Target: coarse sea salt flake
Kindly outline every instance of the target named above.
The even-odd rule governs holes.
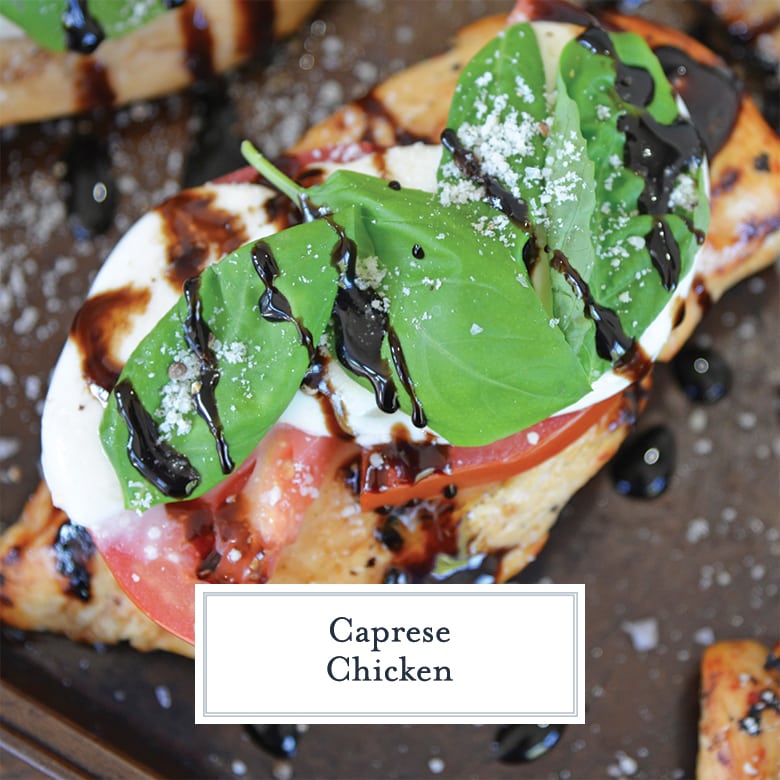
[[[620,627],[628,634],[634,648],[638,652],[646,652],[656,648],[659,640],[659,631],[657,619],[653,618],[646,618],[641,620],[631,621],[624,621]]]

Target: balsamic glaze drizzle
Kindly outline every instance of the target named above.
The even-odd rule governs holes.
[[[389,327],[389,318],[375,290],[370,287],[356,285],[356,271],[357,249],[354,241],[347,236],[342,227],[327,217],[338,238],[332,253],[332,262],[339,271],[340,278],[333,311],[336,356],[345,368],[357,376],[367,379],[373,387],[377,408],[388,413],[395,412],[399,407],[398,395],[389,366],[381,354],[382,343]]]
[[[721,149],[730,137],[740,111],[743,92],[743,85],[732,71],[724,67],[706,65],[694,59],[687,53],[673,46],[661,46],[654,50],[668,79],[680,94],[689,110],[693,123],[698,130],[707,153],[711,157]]]
[[[454,129],[446,128],[441,135],[442,145],[451,153],[457,166],[466,177],[483,186],[488,194],[488,202],[513,220],[525,231],[530,231],[529,211],[527,203],[521,198],[508,191],[495,177],[484,172],[481,168],[480,162],[474,152],[463,145],[459,140]]]
[[[644,238],[653,264],[660,276],[663,287],[668,291],[674,290],[679,279],[682,262],[678,243],[675,239],[665,218],[658,218],[653,221],[653,225],[650,231]]]
[[[619,364],[630,361],[636,347],[636,341],[626,334],[618,316],[614,311],[597,303],[593,297],[587,284],[562,252],[555,250],[551,262],[551,268],[562,273],[577,297],[583,301],[585,315],[596,324],[596,353],[603,359]]]
[[[265,286],[265,290],[258,300],[258,304],[261,316],[268,322],[287,322],[293,324],[297,328],[300,344],[306,348],[311,363],[315,358],[316,352],[311,333],[292,313],[291,305],[285,295],[278,290],[274,283],[276,278],[280,275],[280,269],[269,245],[263,241],[258,241],[252,246],[251,257],[256,272]]]
[[[91,597],[91,580],[90,563],[96,552],[95,545],[87,529],[82,526],[74,524],[68,520],[59,527],[56,538],[52,547],[56,557],[56,568],[57,572],[68,579],[68,593],[83,602],[88,602]]]
[[[199,361],[199,378],[192,386],[192,396],[197,412],[207,425],[215,440],[220,467],[223,474],[230,474],[236,466],[230,456],[216,403],[215,391],[221,375],[215,354],[210,345],[213,337],[208,325],[203,318],[202,303],[199,293],[201,278],[196,276],[186,280],[184,287],[184,295],[188,310],[188,315],[183,325],[185,340]]]
[[[394,329],[390,326],[387,331],[388,343],[393,364],[404,388],[411,400],[412,404],[412,413],[411,418],[414,425],[419,428],[423,428],[427,423],[427,419],[421,402],[418,397],[405,359],[400,341]]]
[[[91,54],[105,38],[105,34],[99,22],[90,15],[87,5],[87,0],[68,0],[66,9],[62,16],[62,23],[65,35],[66,44],[68,49],[82,54]]]
[[[764,711],[769,708],[780,714],[780,698],[773,690],[766,688],[759,693],[758,700],[750,706],[748,713],[739,720],[739,728],[751,736],[757,736],[761,734],[761,718]]]
[[[651,75],[646,69],[628,65],[620,60],[606,30],[599,26],[591,25],[577,39],[578,43],[594,53],[610,57],[614,60],[616,71],[616,91],[620,97],[633,105],[644,108],[652,102],[655,91],[655,86]]]
[[[780,654],[770,651],[764,664],[763,668],[767,671],[778,670],[776,671],[780,672]]]
[[[129,379],[123,379],[116,384],[114,391],[118,412],[128,428],[129,436],[127,447],[128,456],[133,467],[148,481],[166,496],[174,498],[185,498],[190,496],[201,480],[200,474],[192,465],[186,456],[161,438],[158,427],[151,415],[144,407]]]

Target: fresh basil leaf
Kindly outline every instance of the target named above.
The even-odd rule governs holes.
[[[680,173],[677,185],[688,193],[674,200],[667,212],[653,216],[642,212],[639,202],[647,180],[625,165],[626,134],[619,129],[621,118],[647,113],[662,126],[683,121],[670,86],[656,57],[640,37],[630,33],[611,34],[609,38],[624,65],[643,70],[653,79],[652,100],[644,107],[634,105],[620,96],[616,87],[617,72],[614,58],[594,52],[574,41],[567,44],[561,55],[559,97],[574,103],[589,157],[594,167],[593,189],[595,201],[590,227],[597,259],[573,251],[566,254],[601,305],[613,310],[618,316],[627,334],[637,338],[649,327],[670,299],[672,292],[664,288],[660,274],[653,266],[646,239],[657,217],[665,220],[678,245],[681,259],[680,276],[684,276],[692,266],[698,249],[696,231],[705,232],[708,225],[708,208],[703,171],[698,165]],[[556,313],[572,332],[593,331],[595,326],[584,316],[582,303],[577,297],[567,293],[562,279],[555,284]],[[593,381],[611,365],[596,354],[594,337],[584,337],[578,351]]]
[[[67,33],[64,21],[65,14],[72,8],[76,15],[80,13],[78,0],[0,0],[0,14],[19,26],[37,43],[43,48],[55,51],[68,51]],[[138,28],[169,10],[163,0],[90,0],[86,5],[87,11],[107,38],[119,37]]]
[[[358,256],[375,255],[379,273],[372,273],[378,290],[385,298],[391,327],[398,337],[411,381],[431,428],[453,443],[462,446],[482,446],[536,423],[582,397],[589,389],[588,381],[559,328],[553,325],[529,282],[524,264],[516,259],[514,247],[525,244],[525,235],[485,203],[475,202],[459,207],[441,207],[434,195],[407,188],[392,190],[383,180],[353,172],[338,171],[309,191],[313,202],[333,207],[336,222],[343,206],[360,203],[358,214],[371,245],[366,251],[358,238]],[[411,411],[410,399],[402,392],[401,377],[395,372],[403,409]],[[492,220],[501,223],[494,231],[487,227]],[[385,344],[384,357],[392,364],[389,350]]]
[[[237,467],[247,457],[285,409],[298,388],[310,362],[309,351],[302,345],[299,328],[294,322],[271,322],[261,316],[258,301],[267,288],[255,270],[252,258],[254,242],[239,248],[201,273],[200,292],[204,320],[214,336],[212,347],[221,374],[215,391],[216,403],[230,455]],[[133,351],[118,381],[129,380],[146,410],[151,414],[163,439],[186,457],[201,476],[199,485],[187,498],[195,498],[225,479],[211,430],[195,408],[191,394],[192,384],[201,380],[198,359],[185,341],[184,326],[189,311],[183,297]],[[293,317],[310,332],[315,346],[329,321],[336,289],[337,272],[330,256],[337,237],[331,223],[317,219],[265,239],[282,273],[272,282],[289,303]],[[143,479],[127,457],[129,434],[112,392],[101,425],[102,442],[122,485],[127,506],[139,510],[177,498],[168,496]]]
[[[681,260],[680,277],[686,274],[695,258],[697,238],[706,230],[708,219],[703,170],[694,163],[680,172],[676,184],[680,195],[671,199],[667,213],[645,214],[639,204],[647,181],[625,164],[626,135],[619,127],[620,118],[647,115],[664,126],[684,122],[662,68],[644,40],[631,33],[610,34],[596,29],[588,41],[571,40],[563,45],[555,71],[558,84],[551,84],[549,63],[547,85],[557,87],[544,103],[544,67],[533,27],[521,24],[506,31],[486,46],[464,70],[447,121],[465,148],[476,155],[481,173],[496,176],[504,187],[528,203],[533,237],[541,259],[534,263],[532,274],[535,289],[570,344],[592,383],[613,364],[597,347],[596,328],[582,297],[586,291],[599,306],[617,313],[627,342],[642,335],[671,298],[673,284],[665,283],[652,264],[646,238],[661,220],[679,247]],[[445,150],[440,168],[440,191],[445,201],[489,199],[485,190],[458,170]],[[522,155],[503,144],[506,137],[516,137],[517,116],[526,116],[525,94],[512,89],[513,68],[522,67],[522,82],[535,85],[536,94],[525,126],[533,142]],[[550,268],[562,254],[583,284],[573,287],[565,274]],[[639,93],[642,106],[630,102]],[[541,131],[535,136],[531,119]],[[555,52],[555,42],[545,52]]]

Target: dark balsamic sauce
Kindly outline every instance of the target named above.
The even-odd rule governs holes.
[[[696,274],[693,279],[691,288],[694,295],[699,306],[703,312],[707,311],[713,303],[712,298],[706,287],[706,280],[702,275]]]
[[[754,169],[759,172],[765,173],[771,171],[769,156],[767,152],[762,152],[754,157]]]
[[[657,217],[646,240],[653,265],[660,274],[665,290],[675,290],[679,278],[681,260],[679,246],[665,219],[661,215],[669,211],[671,197],[677,177],[684,169],[700,164],[703,158],[703,149],[696,129],[690,122],[679,120],[671,125],[660,125],[647,111],[637,115],[624,115],[618,121],[617,129],[626,134],[625,159],[626,166],[641,175],[646,183],[638,202],[640,211]]]
[[[618,122],[618,129],[626,134],[625,161],[627,166],[644,177],[646,182],[645,188],[639,198],[640,209],[646,214],[659,215],[669,211],[669,200],[677,177],[687,167],[700,164],[703,158],[703,149],[695,127],[689,122],[680,120],[670,125],[664,125],[658,122],[647,112],[634,116],[625,114]]]
[[[64,160],[66,169],[64,182],[66,190],[65,202],[74,236],[78,240],[86,240],[105,232],[112,224],[117,209],[117,191],[112,171],[112,167],[108,144],[105,140],[94,135],[80,135],[75,137],[66,152]]]
[[[493,749],[499,762],[511,764],[532,762],[546,755],[560,740],[565,729],[563,725],[514,724],[499,727],[495,733]]]
[[[402,532],[402,526],[398,516],[390,515],[381,520],[375,531],[375,535],[378,541],[390,551],[396,553],[402,551],[404,544],[404,536]]]
[[[708,155],[712,157],[722,148],[729,138],[740,112],[743,88],[733,71],[724,67],[706,65],[695,60],[687,53],[678,48],[670,46],[661,46],[654,50],[669,80],[682,97],[689,111],[693,123],[699,132]]]
[[[521,254],[523,262],[530,276],[532,273],[540,258],[539,246],[534,236],[530,235],[523,246]]]
[[[685,345],[672,360],[672,368],[677,381],[684,392],[693,402],[715,403],[727,395],[731,387],[732,377],[730,367],[720,354],[714,350],[694,344]]]
[[[184,284],[184,295],[187,306],[187,317],[183,324],[184,336],[188,345],[199,361],[199,378],[193,385],[192,396],[197,411],[208,427],[215,441],[220,467],[223,474],[229,474],[234,470],[235,464],[230,456],[218,410],[215,393],[221,374],[216,356],[211,347],[213,337],[210,329],[203,317],[202,304],[199,292],[201,281],[200,277],[193,277]]]
[[[108,393],[114,387],[124,364],[114,351],[114,346],[122,337],[128,328],[131,316],[144,312],[150,298],[149,288],[136,289],[130,285],[94,295],[86,300],[75,316],[69,334],[77,347],[81,360],[81,370],[85,379]]]
[[[496,177],[486,173],[482,170],[480,162],[475,153],[460,142],[455,131],[449,128],[443,131],[441,138],[442,145],[452,154],[454,162],[466,178],[484,187],[491,205],[504,213],[525,231],[530,231],[529,211],[528,204],[505,188]]]
[[[239,52],[253,56],[268,57],[273,39],[275,15],[275,5],[273,0],[244,0],[238,4],[237,9],[242,18],[238,28],[237,48]]]
[[[290,724],[276,725],[268,724],[256,725],[258,724],[244,726],[253,743],[269,754],[280,759],[292,759],[296,754],[301,733],[297,725]]]
[[[186,540],[197,550],[199,561],[195,573],[199,579],[215,584],[252,583],[260,584],[267,581],[269,575],[265,540],[253,524],[251,501],[245,498],[242,492],[254,471],[255,462],[250,459],[231,476],[229,486],[224,492],[224,497],[218,502],[199,499],[165,504],[165,510],[169,519],[183,526]]]
[[[410,580],[406,572],[396,567],[391,567],[386,570],[383,579],[383,584],[408,584]]]
[[[202,9],[195,3],[185,3],[179,15],[180,28],[184,42],[184,63],[194,82],[204,81],[214,75],[213,50],[214,46],[211,32],[208,21]]]
[[[675,288],[680,275],[682,263],[679,247],[666,220],[662,218],[654,219],[651,231],[644,237],[652,261],[661,278],[662,284],[665,290],[670,291]]]
[[[116,95],[111,85],[106,67],[99,61],[92,57],[83,57],[77,64],[77,71],[75,87],[75,103],[77,112],[98,108],[103,109],[111,108],[115,104]]]
[[[240,140],[236,135],[234,129],[237,122],[237,112],[224,79],[215,76],[205,81],[197,82],[190,93],[192,97],[190,126],[194,126],[187,151],[182,184],[185,189],[193,187],[218,178],[242,167],[245,163],[240,151]]]
[[[419,136],[409,132],[400,127],[397,119],[390,113],[382,100],[378,98],[373,90],[355,102],[363,110],[368,118],[365,130],[359,140],[380,147],[387,147],[395,145],[410,145],[421,141],[430,142],[425,136]]]
[[[611,468],[613,482],[618,493],[637,498],[651,499],[661,495],[668,487],[675,468],[676,450],[674,435],[667,426],[657,425],[629,438],[618,451]]]
[[[361,485],[361,492],[380,493],[393,485],[404,484],[411,485],[426,475],[439,474],[448,474],[450,470],[449,455],[449,445],[432,443],[410,442],[407,434],[401,435],[394,430],[392,442],[373,448],[366,462]],[[377,456],[379,461],[376,466]]]
[[[214,206],[215,195],[195,190],[183,192],[167,200],[155,209],[162,219],[166,238],[168,265],[165,276],[177,291],[181,291],[186,280],[201,273],[208,263],[210,253],[222,257],[248,241],[248,236],[240,218],[235,215]]]
[[[422,404],[416,392],[404,355],[400,341],[394,329],[389,327],[387,331],[388,342],[392,361],[402,385],[411,400],[412,406],[411,420],[415,427],[422,428],[426,426],[427,420]]]
[[[333,310],[333,317],[336,357],[350,372],[369,381],[374,391],[376,404],[381,411],[392,413],[399,408],[398,396],[389,366],[381,354],[381,347],[389,325],[387,313],[373,288],[356,285],[356,267],[357,251],[354,241],[347,236],[341,227],[330,221],[339,238],[332,252],[332,262],[339,271],[340,279]]]
[[[763,713],[766,709],[771,709],[780,714],[780,698],[777,693],[770,689],[766,688],[759,692],[755,701],[751,703],[748,713],[744,717],[739,720],[739,728],[751,736],[758,736],[762,733],[761,726],[761,721]]]
[[[614,60],[616,69],[616,91],[620,97],[635,106],[642,108],[646,107],[652,102],[655,92],[655,85],[652,77],[646,69],[628,65],[619,59],[607,32],[600,26],[591,26],[577,38],[578,43],[594,53],[608,56]]]
[[[91,54],[105,38],[105,34],[99,22],[90,15],[87,5],[87,0],[67,0],[67,7],[62,16],[62,22],[66,45],[69,50],[83,54]]]
[[[115,396],[118,412],[128,428],[129,435],[127,451],[130,462],[140,474],[166,496],[174,498],[188,498],[200,482],[200,475],[184,454],[179,452],[168,443],[162,439],[157,425],[151,415],[144,407],[129,380],[124,379],[115,386]]]
[[[56,537],[52,546],[56,559],[56,571],[68,580],[68,593],[83,602],[88,602],[91,598],[91,576],[90,566],[96,550],[95,544],[86,528],[72,523],[68,520],[59,527]]]
[[[593,297],[587,284],[561,251],[555,249],[551,263],[552,268],[562,274],[578,298],[583,301],[584,314],[593,321],[596,327],[596,345],[597,353],[602,359],[617,363],[628,362],[637,348],[635,340],[624,332],[618,316],[614,311],[597,303]]]
[[[393,570],[402,573],[405,581],[418,583],[426,581],[433,570],[439,554],[456,555],[458,550],[457,530],[458,522],[454,514],[454,503],[441,499],[415,500],[402,507],[388,507],[383,511],[377,511],[376,538],[393,553],[392,562],[385,575],[385,583]]]
[[[306,348],[311,363],[315,358],[315,348],[310,331],[293,315],[289,301],[276,287],[274,283],[276,279],[280,274],[280,270],[269,245],[263,241],[258,241],[252,246],[251,257],[255,270],[265,286],[265,290],[259,298],[258,305],[262,317],[269,322],[287,322],[292,324],[297,328],[300,344]]]
[[[763,668],[767,671],[776,671],[780,672],[780,655],[773,651],[770,651],[764,664]]]

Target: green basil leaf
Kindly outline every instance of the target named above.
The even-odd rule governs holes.
[[[200,287],[203,317],[214,337],[213,348],[221,376],[215,390],[216,403],[231,458],[238,467],[280,416],[299,387],[310,361],[309,351],[301,344],[300,331],[294,322],[270,322],[260,315],[258,301],[266,288],[252,264],[253,243],[242,246],[202,273]],[[118,381],[130,380],[141,402],[157,424],[163,439],[185,456],[200,475],[200,483],[188,498],[195,498],[224,479],[213,434],[195,408],[189,389],[199,378],[199,361],[185,341],[184,326],[189,311],[183,297],[134,350]],[[289,303],[294,318],[311,333],[315,346],[328,322],[335,297],[337,273],[330,254],[337,240],[333,227],[323,219],[286,230],[265,240],[282,271],[273,283]],[[174,500],[143,479],[128,458],[128,428],[117,410],[115,391],[110,397],[101,425],[101,439],[122,485],[127,506],[141,511],[155,504]]]
[[[583,285],[574,290],[565,274],[551,268],[562,253],[598,306],[615,311],[628,340],[641,336],[673,295],[654,268],[645,237],[662,221],[680,248],[682,278],[689,271],[697,253],[697,240],[709,225],[704,172],[695,163],[680,172],[676,181],[680,196],[671,198],[668,213],[649,215],[639,207],[646,180],[625,164],[626,134],[618,127],[621,117],[647,115],[662,126],[684,123],[672,90],[657,59],[642,38],[632,33],[596,34],[593,47],[572,39],[561,46],[554,38],[545,43],[545,55],[558,56],[558,63],[544,63],[534,27],[524,24],[509,28],[487,45],[463,70],[447,124],[455,131],[461,144],[477,157],[480,172],[497,178],[504,188],[529,205],[530,227],[540,259],[533,265],[532,282],[545,307],[564,335],[592,383],[613,365],[597,351],[596,328],[583,302]],[[440,167],[440,192],[445,201],[490,200],[481,183],[468,180],[445,150]],[[647,105],[637,108],[617,85],[618,64],[642,85],[649,86]],[[534,85],[534,100],[513,86],[517,71],[522,84]],[[597,53],[602,42],[615,54]],[[549,91],[545,103],[545,64]],[[523,132],[518,133],[518,118],[523,118]],[[508,142],[520,143],[521,153]]]
[[[575,104],[569,111],[578,116],[589,159],[593,167],[592,191],[596,197],[590,227],[595,253],[565,252],[601,306],[614,310],[627,334],[639,338],[656,318],[670,299],[672,292],[664,288],[660,274],[653,266],[646,240],[656,217],[641,212],[639,200],[646,183],[640,174],[628,168],[624,163],[626,136],[618,127],[621,117],[640,115],[642,109],[620,97],[616,88],[616,67],[613,59],[572,41],[564,47],[560,60],[559,101]],[[690,191],[689,195],[674,202],[667,213],[660,215],[665,220],[679,247],[681,261],[680,278],[690,270],[698,249],[695,231],[707,231],[709,214],[703,170],[699,167],[680,173],[677,186]],[[619,58],[624,64],[645,70],[653,79],[653,95],[645,110],[660,124],[669,125],[682,120],[671,88],[656,57],[643,39],[633,33],[611,33],[609,37]],[[582,304],[559,274],[554,282],[555,316],[560,318],[590,377],[595,381],[611,364],[596,354],[593,323],[584,315]]]
[[[63,18],[69,6],[68,0],[0,0],[0,14],[19,26],[37,43],[43,48],[55,51],[64,51],[68,50],[66,33]],[[163,0],[88,0],[88,13],[98,24],[107,38],[119,37],[136,29],[164,13],[169,12]]]
[[[528,427],[582,397],[589,389],[588,381],[559,328],[555,328],[530,283],[524,264],[515,258],[514,246],[523,246],[527,237],[485,203],[475,202],[457,208],[440,206],[435,195],[407,188],[395,191],[382,180],[354,172],[338,171],[309,192],[314,203],[326,203],[335,210],[334,219],[339,222],[340,208],[359,202],[362,227],[370,240],[369,250],[358,244],[359,256],[375,255],[380,274],[374,274],[389,311],[389,325],[398,336],[408,371],[431,428],[460,447],[484,445]],[[411,412],[410,399],[402,393],[401,377],[395,372],[403,408]],[[491,220],[500,223],[496,230],[489,229]],[[384,356],[391,362],[388,348]]]

